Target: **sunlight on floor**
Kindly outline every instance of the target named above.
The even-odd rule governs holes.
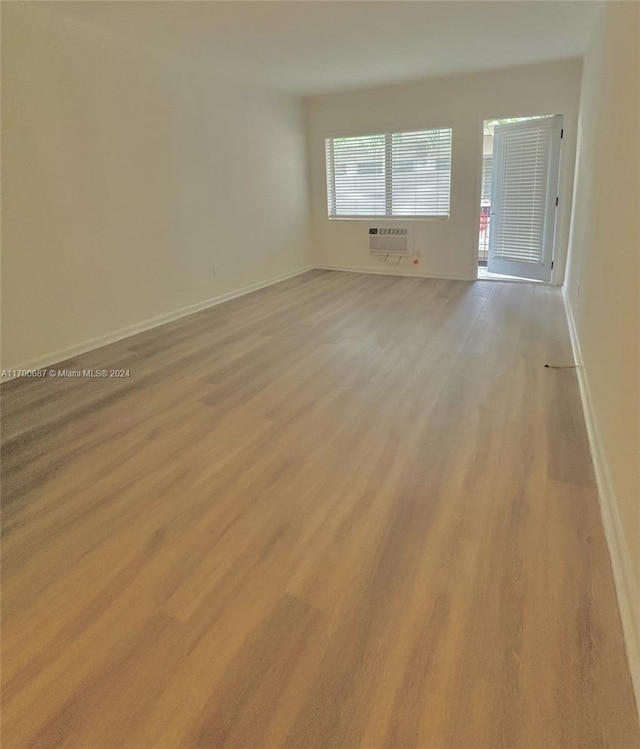
[[[490,273],[485,266],[478,266],[478,280],[512,280],[529,281],[533,283],[543,283],[536,279],[531,279],[513,276],[503,275],[494,273]]]

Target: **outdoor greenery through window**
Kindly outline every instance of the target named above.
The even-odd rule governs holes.
[[[326,139],[328,209],[330,217],[412,216],[448,218],[450,205],[451,161],[452,132],[450,128],[421,131]]]

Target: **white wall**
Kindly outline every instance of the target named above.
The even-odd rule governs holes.
[[[336,134],[350,135],[449,126],[453,127],[451,214],[449,220],[413,220],[414,246],[421,252],[420,265],[404,267],[406,273],[470,279],[476,276],[482,145],[482,124],[485,119],[563,113],[565,133],[561,174],[557,251],[553,280],[557,283],[563,280],[569,226],[581,68],[579,59],[563,62],[506,69],[494,72],[426,80],[421,82],[314,97],[307,101],[308,111],[314,247],[317,262],[330,266],[381,269],[386,267],[369,256],[367,249],[366,220],[328,220],[327,213],[324,138]]]
[[[144,321],[301,268],[310,263],[308,186],[304,105],[301,100],[273,92],[239,88],[216,82],[208,72],[105,31],[90,23],[79,22],[59,4],[2,3],[2,200],[2,368],[15,368],[37,361],[54,361],[65,352]]]
[[[603,513],[614,568],[632,673],[640,705],[640,249],[640,4],[611,2],[604,4],[584,61],[576,171],[575,205],[571,228],[570,257],[566,290],[582,360],[583,387],[596,464],[599,473]]]

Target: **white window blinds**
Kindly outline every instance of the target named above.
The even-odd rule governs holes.
[[[330,217],[387,216],[407,216],[448,217],[450,201],[452,129],[443,129],[342,138],[327,138],[326,146],[328,209]]]
[[[326,139],[329,210],[329,216],[359,216],[386,215],[386,135],[381,135],[359,137]]]

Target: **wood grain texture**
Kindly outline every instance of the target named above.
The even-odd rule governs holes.
[[[640,737],[574,370],[544,368],[545,363],[570,364],[571,353],[559,290],[535,285],[441,281],[316,271],[65,362],[64,369],[130,369],[126,379],[52,378],[9,382],[2,387],[3,576],[2,725],[5,749],[60,747],[79,749],[206,747],[321,749],[456,749],[586,747],[637,748]]]

